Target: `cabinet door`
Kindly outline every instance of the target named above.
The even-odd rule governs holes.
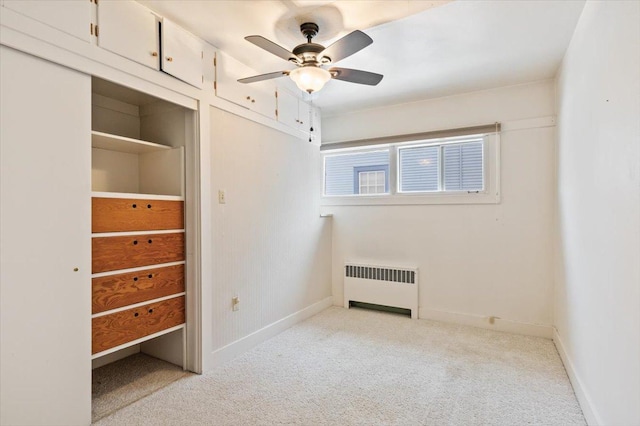
[[[312,120],[311,114],[312,112],[311,106],[307,103],[301,100],[300,99],[298,106],[298,110],[299,130],[309,134]]]
[[[300,124],[299,115],[299,98],[286,89],[279,89],[277,98],[278,120],[290,127],[298,129]]]
[[[209,91],[215,91],[215,58],[217,49],[211,45],[205,42],[203,52],[204,50],[203,59],[203,72],[204,78],[203,89]]]
[[[321,113],[320,109],[316,107],[312,107],[312,120],[310,124],[310,129],[313,128],[310,132],[313,142],[320,144],[321,142]]]
[[[71,35],[88,42],[90,41],[91,5],[90,1],[64,0],[4,0],[3,6]]]
[[[225,54],[218,52],[216,54],[216,95],[220,97],[269,117],[276,119],[276,110],[275,83],[268,81],[247,84],[239,83],[237,79],[251,76],[257,74],[254,70]]]
[[[89,76],[0,45],[0,93],[0,141],[0,275],[0,361],[0,424],[22,425],[91,424],[91,402],[90,255],[91,251],[90,206],[90,144],[91,80]]]
[[[98,8],[98,22],[99,30],[98,45],[103,48],[152,68],[159,69],[159,49],[158,18],[147,8],[132,0],[100,0]]]
[[[198,88],[202,88],[203,82],[203,42],[201,40],[169,20],[163,17],[162,24],[162,50],[161,69],[167,73]]]

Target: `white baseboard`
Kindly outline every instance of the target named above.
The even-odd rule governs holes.
[[[221,348],[216,350],[209,354],[209,359],[206,365],[214,368],[228,361],[245,352],[255,346],[273,337],[294,325],[332,306],[333,302],[333,297],[328,297],[324,299],[271,324]]]
[[[572,362],[567,354],[557,329],[554,328],[553,333],[553,340],[564,366],[573,388],[575,394],[582,410],[584,416],[589,426],[595,426],[602,425],[603,423],[597,414],[582,382],[576,372]]]
[[[427,319],[470,326],[504,332],[553,339],[553,327],[549,325],[534,324],[498,318],[495,318],[493,324],[491,324],[488,317],[478,315],[444,311],[422,308],[419,309],[419,319]]]

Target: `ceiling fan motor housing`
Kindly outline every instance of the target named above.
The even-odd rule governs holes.
[[[318,54],[324,51],[325,47],[319,44],[313,43],[304,43],[297,46],[293,49],[292,53],[302,60],[302,65],[309,64],[318,64],[319,62]]]

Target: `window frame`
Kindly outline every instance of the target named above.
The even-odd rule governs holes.
[[[389,170],[389,165],[371,165],[369,166],[354,166],[354,174],[353,178],[354,186],[354,196],[383,195],[389,195],[390,187],[389,183],[390,179]],[[364,194],[360,193],[360,189],[359,174],[363,172],[377,172],[381,171],[385,173],[385,183],[384,187],[385,191],[384,193]]]
[[[326,206],[355,205],[404,205],[427,204],[499,204],[501,199],[500,188],[500,133],[484,134],[411,141],[398,143],[339,149],[323,151],[321,156],[322,172],[322,190],[321,205]],[[480,191],[445,191],[417,192],[400,192],[399,149],[432,145],[458,144],[473,141],[483,141],[483,173],[484,189]],[[379,194],[325,195],[325,175],[324,160],[327,156],[380,150],[389,150],[389,173],[388,177],[389,187],[388,193]],[[439,162],[441,162],[441,152],[439,152]]]

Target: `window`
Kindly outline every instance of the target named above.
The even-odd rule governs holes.
[[[429,145],[398,148],[399,162],[399,192],[471,191],[482,191],[484,187],[483,158],[483,142],[478,140],[460,143]]]
[[[357,195],[384,194],[389,192],[389,149],[352,152],[337,154],[330,154],[324,157],[325,172],[324,194],[330,196]]]
[[[354,167],[354,194],[381,194],[388,193],[389,189],[388,180],[388,165],[376,165],[374,166],[364,166]]]
[[[446,203],[499,203],[498,179],[499,175],[499,134],[491,134],[418,141],[407,143],[396,143],[380,147],[375,145],[334,150],[327,149],[324,155],[324,205],[355,204],[423,204]]]

